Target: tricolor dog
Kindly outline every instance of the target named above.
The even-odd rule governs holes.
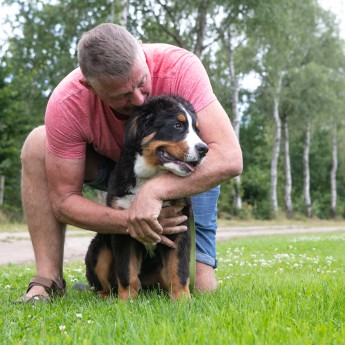
[[[126,126],[124,146],[120,157],[110,177],[107,198],[107,205],[114,208],[123,209],[129,208],[135,196],[146,181],[161,174],[172,173],[182,177],[190,175],[198,165],[202,164],[209,148],[198,136],[198,123],[195,112],[191,104],[182,97],[163,95],[150,98],[144,105],[135,110],[127,122]],[[136,298],[142,286],[153,286],[158,284],[174,299],[178,299],[184,296],[190,297],[189,282],[189,267],[191,242],[190,237],[190,228],[189,231],[168,236],[176,244],[176,249],[172,249],[162,244],[152,245],[145,245],[127,235],[105,234],[97,234],[90,244],[86,257],[86,276],[90,284],[101,296],[106,297],[111,293],[117,293],[119,299],[127,300]],[[190,215],[190,199],[169,201],[169,205],[177,203],[184,205],[183,214]]]

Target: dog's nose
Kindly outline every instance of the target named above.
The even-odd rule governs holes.
[[[201,158],[205,157],[205,156],[209,150],[208,146],[204,143],[198,143],[196,146],[196,150],[197,150],[200,157]]]

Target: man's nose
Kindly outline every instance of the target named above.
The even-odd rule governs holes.
[[[144,95],[141,91],[140,89],[135,89],[132,94],[130,100],[132,105],[136,106],[140,106],[144,104],[145,100],[145,96]]]

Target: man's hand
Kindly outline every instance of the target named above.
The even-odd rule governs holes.
[[[181,213],[182,207],[171,206],[162,208],[162,201],[156,198],[153,198],[146,194],[143,197],[143,193],[139,193],[128,211],[128,232],[133,238],[145,244],[154,244],[161,243],[175,249],[175,243],[169,239],[164,235],[179,233],[187,230],[186,226],[180,224],[187,220],[187,217]]]
[[[161,209],[160,215],[158,219],[159,224],[163,227],[163,233],[160,235],[161,239],[160,243],[164,244],[172,248],[175,248],[175,244],[164,235],[179,233],[185,231],[187,231],[187,227],[184,225],[180,225],[188,219],[187,215],[183,215],[181,211],[182,211],[183,207],[169,206],[170,207],[165,207]]]

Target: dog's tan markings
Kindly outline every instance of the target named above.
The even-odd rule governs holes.
[[[188,147],[187,143],[183,141],[179,142],[157,141],[153,141],[146,145],[143,150],[143,154],[148,165],[155,166],[159,165],[159,161],[157,155],[158,149],[163,149],[175,158],[179,160],[183,161],[188,152]]]
[[[177,119],[181,122],[186,122],[187,120],[186,116],[183,114],[178,114]]]
[[[156,133],[157,132],[154,132],[149,135],[143,138],[142,142],[142,146],[144,146],[148,144],[154,137]]]
[[[132,138],[132,139],[136,137],[137,133],[137,129],[138,117],[135,117],[131,123],[129,129],[129,137]]]
[[[186,141],[181,141],[179,142],[168,142],[164,147],[165,150],[171,155],[177,159],[182,161],[185,160],[186,156],[187,155],[189,150],[188,145]]]
[[[118,298],[122,300],[132,300],[137,298],[141,285],[139,278],[139,275],[141,263],[141,259],[136,254],[135,248],[131,244],[130,251],[130,256],[129,263],[130,261],[129,272],[129,286],[125,287],[120,284],[118,279]]]
[[[108,273],[110,270],[110,266],[112,262],[113,258],[111,251],[105,248],[100,251],[95,269],[95,271],[96,275],[102,286],[102,294],[109,294],[110,288],[110,284],[108,280]]]
[[[186,200],[184,199],[176,199],[178,200],[174,200],[170,201],[171,205],[174,206],[182,208],[183,207],[187,206]]]
[[[179,264],[176,250],[171,250],[169,254],[165,259],[163,265],[162,272],[161,270],[162,282],[163,288],[167,291],[172,299],[176,300],[180,299],[184,297],[190,298],[189,281],[184,287],[181,283],[178,274],[178,266]]]

